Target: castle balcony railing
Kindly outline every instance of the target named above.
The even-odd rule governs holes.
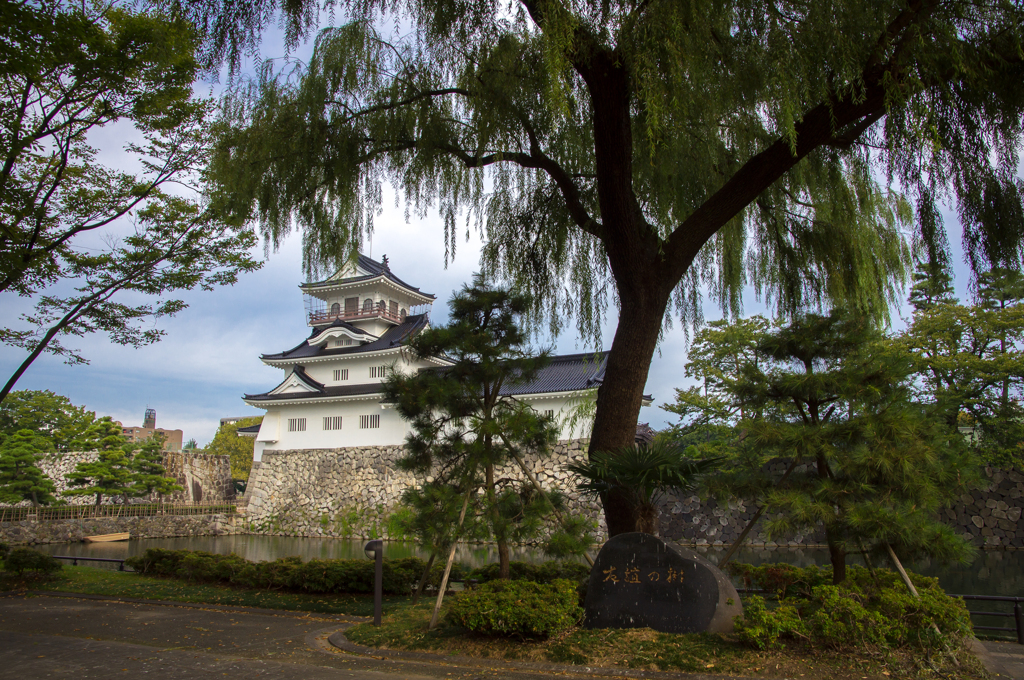
[[[402,323],[406,317],[400,313],[392,313],[385,309],[375,308],[371,310],[343,311],[332,312],[328,310],[318,310],[309,312],[308,316],[309,320],[309,325],[319,325],[332,322],[336,320],[349,321],[376,318],[381,318],[398,323]]]

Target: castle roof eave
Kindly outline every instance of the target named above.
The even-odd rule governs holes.
[[[380,280],[391,284],[415,298],[420,299],[422,303],[431,302],[437,298],[432,294],[422,292],[418,287],[412,286],[395,276],[387,266],[363,254],[359,254],[356,263],[358,268],[368,273],[363,275],[341,279],[336,278],[338,273],[322,281],[300,284],[300,289],[307,293],[322,292],[335,289],[342,289],[364,284],[376,280]]]

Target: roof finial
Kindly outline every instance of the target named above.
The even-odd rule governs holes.
[[[387,255],[385,254],[386,255],[382,255],[382,262],[381,260],[382,268],[386,271],[390,271],[389,267],[389,263]]]

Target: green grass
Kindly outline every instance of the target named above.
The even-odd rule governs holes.
[[[54,578],[45,580],[17,578],[10,574],[0,573],[0,590],[13,590],[22,589],[59,591],[133,598],[299,611],[316,613],[361,616],[373,616],[373,595],[316,594],[244,589],[218,585],[191,583],[184,581],[83,566],[65,566]],[[403,607],[410,597],[384,596],[384,613]]]

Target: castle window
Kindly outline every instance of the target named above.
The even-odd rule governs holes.
[[[407,312],[405,308],[402,308],[399,313],[400,318],[403,322],[407,316]]]
[[[370,378],[381,378],[385,377],[386,373],[386,366],[382,365],[383,366],[371,366],[369,370],[370,374],[369,375]]]
[[[288,432],[297,432],[306,431],[306,418],[289,418],[288,421]]]
[[[342,430],[342,416],[325,416],[323,419],[323,430]]]
[[[364,313],[372,313],[374,307],[373,300],[369,298],[365,298],[363,304],[362,309]]]
[[[380,415],[360,415],[360,429],[375,429],[380,427]]]
[[[331,305],[330,312],[331,316],[339,316],[341,309],[340,304],[336,302]]]
[[[349,379],[349,369],[335,369],[333,372],[333,377],[334,381],[344,381]]]
[[[345,311],[346,315],[353,314],[357,313],[359,309],[359,302],[358,297],[354,297],[350,298],[345,298]]]
[[[554,410],[546,410],[545,412],[545,416],[549,418],[554,418]]]
[[[389,301],[389,312],[392,317],[397,317],[399,309],[397,301]]]

